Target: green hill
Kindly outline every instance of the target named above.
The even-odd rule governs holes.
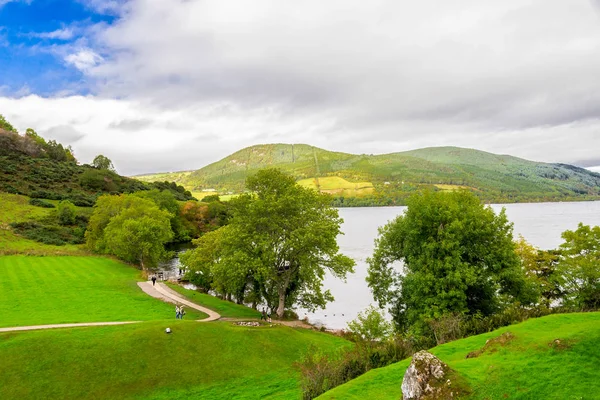
[[[378,155],[358,155],[329,151],[302,144],[268,144],[245,148],[221,160],[198,170],[140,176],[135,178],[145,181],[160,180],[172,180],[194,192],[213,191],[220,193],[239,193],[244,191],[244,181],[247,176],[259,169],[267,167],[277,167],[289,173],[302,182],[311,181],[307,185],[336,196],[351,197],[369,197],[385,201],[389,204],[400,203],[412,192],[424,187],[434,188],[438,190],[453,190],[459,188],[469,188],[486,201],[532,201],[600,199],[600,175],[572,165],[540,163],[505,155],[498,155],[477,150],[453,147],[441,147]],[[347,190],[350,186],[357,185],[370,190]],[[337,178],[335,183],[327,178]]]
[[[467,399],[596,399],[600,390],[600,374],[597,369],[600,358],[600,313],[582,313],[578,314],[557,314],[502,328],[493,332],[464,339],[438,346],[430,351],[461,375],[469,383],[472,393]],[[394,400],[401,397],[400,385],[410,359],[389,366],[371,371],[322,395],[319,399],[353,399]],[[485,343],[487,340],[496,338],[508,331],[515,337],[504,344]],[[485,349],[478,357],[466,359],[468,353]]]

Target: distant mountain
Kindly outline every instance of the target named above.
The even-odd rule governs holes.
[[[436,147],[381,155],[353,154],[334,152],[303,144],[267,144],[245,148],[219,161],[198,170],[140,176],[135,178],[145,181],[174,181],[193,191],[215,191],[221,193],[238,193],[244,191],[245,178],[259,169],[270,167],[277,167],[289,173],[306,186],[311,186],[339,197],[360,197],[372,199],[375,204],[400,204],[412,192],[424,187],[436,188],[440,190],[452,190],[462,187],[472,190],[486,201],[542,201],[600,199],[600,174],[571,165],[534,162],[506,155],[498,155],[472,149],[453,147]]]

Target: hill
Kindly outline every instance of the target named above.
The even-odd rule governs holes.
[[[219,193],[239,193],[243,191],[245,178],[260,168],[277,167],[292,175],[303,184],[331,194],[351,205],[357,201],[351,198],[369,198],[377,204],[401,204],[409,194],[420,188],[427,187],[437,190],[454,190],[462,187],[472,190],[484,200],[509,202],[524,201],[571,200],[600,199],[600,175],[571,165],[534,162],[506,155],[498,155],[477,150],[453,147],[439,147],[379,155],[359,155],[329,151],[302,144],[268,144],[245,148],[219,161],[195,171],[156,174],[135,177],[143,181],[151,181],[157,178],[174,181],[192,191],[215,191]]]
[[[430,351],[461,375],[469,383],[472,393],[467,399],[594,399],[600,391],[600,374],[597,368],[600,357],[600,352],[597,345],[600,339],[600,313],[584,313],[580,314],[558,314],[530,320],[485,334],[471,337],[442,345]],[[410,362],[408,358],[401,362],[369,372],[322,395],[317,399],[372,399],[376,400],[397,399],[401,397],[400,387],[404,373]],[[505,343],[494,343],[494,339],[509,331],[513,338]],[[465,358],[468,353],[483,349],[482,353],[474,358]]]

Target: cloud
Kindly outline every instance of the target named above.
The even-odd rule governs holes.
[[[53,139],[56,140],[60,143],[67,143],[71,145],[75,143],[85,137],[85,135],[74,128],[70,125],[59,125],[48,128],[44,130],[43,135],[49,139]]]
[[[63,27],[65,28],[58,29],[50,32],[32,33],[31,36],[40,38],[45,39],[49,39],[68,40],[72,39],[75,35],[74,29],[70,27]]]
[[[86,76],[82,81],[95,96],[75,97],[66,94],[46,99],[30,96],[20,99],[0,99],[0,104],[19,118],[23,125],[51,127],[66,125],[86,135],[76,143],[79,157],[92,157],[92,152],[113,154],[114,163],[126,173],[199,168],[244,146],[264,142],[308,143],[334,150],[358,153],[381,153],[429,146],[456,145],[550,162],[574,162],[597,159],[600,123],[600,16],[589,1],[548,0],[485,2],[475,0],[437,1],[345,0],[288,2],[277,0],[188,1],[133,0],[88,2],[89,6],[118,17],[111,23],[93,25],[73,43],[53,47],[55,53]],[[41,114],[33,105],[45,108]]]
[[[82,72],[86,72],[90,70],[97,65],[103,61],[102,57],[90,49],[85,48],[79,50],[75,53],[68,54],[65,58],[66,63],[72,65]]]

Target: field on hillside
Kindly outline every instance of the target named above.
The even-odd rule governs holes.
[[[375,190],[371,182],[352,182],[340,177],[322,177],[316,178],[304,179],[297,182],[299,185],[326,193],[336,195],[340,195],[352,197],[358,197],[370,194],[372,194]]]
[[[83,246],[75,245],[53,246],[26,239],[19,236],[14,233],[9,225],[11,222],[21,222],[44,217],[49,215],[55,209],[42,208],[28,204],[29,198],[24,196],[0,192],[0,255],[7,254],[13,254],[50,255],[86,254]],[[52,203],[58,203],[58,201],[45,200]]]
[[[47,257],[5,256],[0,258],[0,317],[0,327],[36,325],[62,323],[147,320],[168,319],[174,318],[174,306],[152,298],[141,291],[136,283],[141,274],[134,268],[110,259],[98,257]],[[204,318],[205,314],[188,309],[188,318]]]
[[[598,367],[600,360],[600,313],[580,313],[576,314],[557,314],[502,328],[493,332],[464,339],[438,346],[430,351],[468,380],[473,392],[469,399],[595,399],[600,391],[600,374]],[[400,398],[402,377],[411,360],[406,360],[387,367],[373,370],[362,376],[322,395],[318,399],[372,399],[379,400]],[[515,337],[505,345],[491,346],[478,357],[466,359],[468,353],[483,348],[487,340],[497,337],[508,331]],[[561,344],[553,343],[558,338]]]

